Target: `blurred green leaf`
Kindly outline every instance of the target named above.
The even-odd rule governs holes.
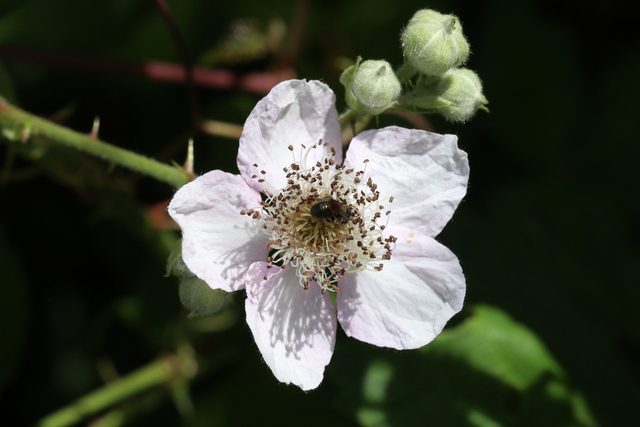
[[[530,387],[546,372],[561,376],[563,372],[536,335],[524,326],[514,321],[503,312],[495,308],[480,305],[473,308],[473,316],[466,320],[462,326],[443,332],[434,343],[424,348],[425,351],[439,353],[457,358],[477,370],[491,376],[508,385],[520,390],[525,390]]]
[[[487,306],[477,306],[472,311],[472,316],[457,327],[444,331],[436,340],[419,351],[389,352],[374,350],[354,340],[338,343],[334,359],[328,369],[328,376],[339,384],[340,393],[336,397],[336,406],[351,414],[363,425],[368,426],[489,426],[513,425],[534,426],[597,426],[581,396],[572,389],[562,369],[534,333],[498,309]]]
[[[542,341],[528,328],[510,318],[507,314],[496,308],[479,304],[472,309],[473,315],[460,326],[442,333],[434,343],[424,348],[423,351],[438,354],[443,357],[453,357],[463,361],[474,369],[495,378],[504,384],[520,391],[524,395],[526,416],[522,419],[529,425],[558,425],[551,422],[556,416],[558,420],[566,418],[573,418],[572,425],[597,426],[581,395],[571,390],[563,370],[546,348]]]
[[[286,31],[286,27],[282,20],[276,19],[270,21],[266,28],[263,28],[259,21],[252,19],[239,19],[230,24],[228,32],[218,45],[203,54],[198,62],[203,65],[211,66],[220,65],[232,66],[263,59],[270,53],[275,53],[282,43]]]

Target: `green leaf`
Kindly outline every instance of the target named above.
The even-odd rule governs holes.
[[[552,373],[560,377],[564,376],[563,371],[536,335],[524,326],[516,322],[503,312],[495,308],[481,305],[473,309],[474,315],[462,325],[452,330],[443,332],[434,343],[425,348],[426,351],[432,351],[449,355],[460,359],[479,371],[483,372],[518,390],[524,390],[532,386],[544,373]]]
[[[500,310],[489,306],[478,306],[471,309],[472,315],[460,325],[444,332],[430,344],[417,351],[390,352],[384,349],[374,349],[354,340],[339,343],[326,376],[337,382],[340,392],[336,397],[336,406],[348,413],[362,425],[374,427],[401,426],[445,425],[449,427],[522,425],[527,426],[597,426],[581,394],[572,389],[565,373],[535,334]]]
[[[268,55],[275,52],[280,48],[286,29],[283,22],[279,19],[272,19],[265,27],[257,19],[242,18],[230,23],[228,31],[222,40],[216,46],[205,53],[198,62],[203,65],[211,66],[220,65],[231,66],[253,62],[263,59]]]

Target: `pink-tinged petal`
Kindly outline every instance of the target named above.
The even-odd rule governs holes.
[[[345,275],[340,286],[341,291],[337,297],[338,319],[347,335],[375,345],[401,349],[410,349],[424,346],[437,336],[450,318],[462,308],[466,288],[464,276],[456,256],[448,249],[430,237],[396,229],[397,244],[390,261],[385,262],[382,272],[368,271]]]
[[[283,188],[287,183],[283,169],[294,161],[294,154],[299,160],[302,143],[308,148],[321,140],[330,144],[337,150],[336,160],[342,160],[342,140],[335,103],[335,96],[329,87],[320,81],[289,80],[276,85],[267,96],[258,102],[246,121],[240,140],[237,161],[241,174],[252,187],[258,191],[262,191],[262,185],[250,177],[256,175],[265,179],[277,190]],[[323,150],[317,149],[310,152],[307,164],[313,164],[322,159]],[[295,148],[293,153],[288,149],[289,144]],[[266,171],[266,176],[261,176],[260,170]]]
[[[267,269],[267,263],[253,263],[248,272],[246,310],[247,322],[252,332],[257,345],[265,361],[279,381],[294,384],[305,390],[315,389],[322,380],[325,367],[329,362],[333,353],[335,343],[337,326],[335,310],[329,293],[322,294],[318,286],[311,286],[306,291],[300,284],[294,268],[290,267],[284,270],[277,267]],[[264,275],[268,275],[268,280],[264,280]]]
[[[382,204],[387,206],[387,197],[394,196],[394,202],[388,206],[392,211],[391,222],[410,228],[417,234],[422,234],[434,237],[441,231],[452,216],[459,203],[466,193],[469,171],[469,167],[466,153],[457,147],[457,137],[453,135],[441,135],[420,130],[395,127],[388,127],[382,129],[362,132],[353,139],[346,156],[345,167],[359,170],[363,168],[363,160],[370,159],[366,167],[366,177],[371,177],[384,199]]]
[[[182,229],[182,255],[185,263],[192,273],[207,283],[211,288],[232,291],[243,289],[246,271],[253,262],[267,259],[268,252],[267,243],[269,237],[258,228],[250,217],[240,214],[240,211],[260,206],[261,199],[259,194],[249,187],[240,176],[230,174],[215,170],[197,178],[179,189],[169,205],[169,213]]]
[[[453,309],[456,313],[462,309],[466,290],[466,281],[458,259],[452,251],[431,237],[422,235],[416,235],[411,230],[400,227],[390,227],[386,231],[397,238],[396,246],[393,252],[392,259],[402,264],[412,272],[417,275],[444,299]]]

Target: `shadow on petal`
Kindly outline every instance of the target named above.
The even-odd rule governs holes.
[[[277,377],[280,369],[297,369],[305,371],[322,371],[331,358],[333,350],[337,325],[335,310],[330,295],[322,293],[318,285],[313,282],[307,291],[301,286],[293,268],[282,270],[277,267],[266,269],[267,263],[255,263],[251,267],[247,276],[247,320],[265,360],[272,368]],[[292,361],[299,361],[293,367],[289,366]],[[269,275],[268,280],[264,280],[265,273]]]

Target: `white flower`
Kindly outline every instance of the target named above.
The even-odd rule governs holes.
[[[434,239],[451,217],[466,191],[469,170],[466,154],[457,148],[457,137],[395,127],[363,132],[354,138],[342,164],[341,137],[333,92],[321,82],[292,80],[281,83],[257,104],[244,125],[237,159],[240,176],[214,170],[179,189],[168,209],[183,231],[183,260],[191,271],[213,288],[234,291],[246,288],[246,319],[264,359],[279,380],[308,390],[317,387],[333,354],[338,320],[347,335],[375,345],[403,349],[422,347],[436,337],[450,318],[462,308],[466,284],[457,257]],[[333,303],[330,292],[336,292],[337,308]]]

